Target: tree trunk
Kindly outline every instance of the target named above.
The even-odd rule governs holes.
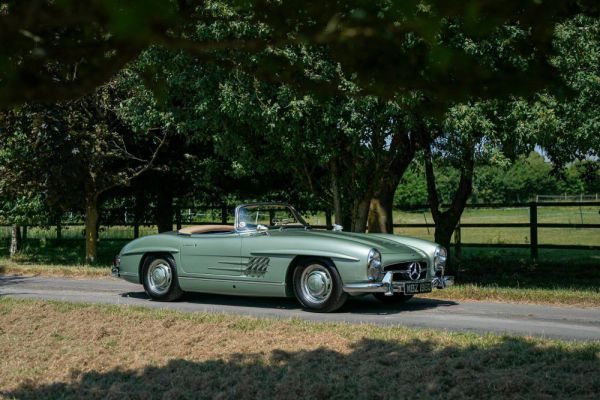
[[[20,227],[17,225],[13,225],[11,229],[11,241],[10,245],[9,254],[10,258],[13,258],[19,250],[20,248],[21,236],[20,231]]]
[[[340,192],[337,180],[337,166],[335,162],[331,162],[330,169],[331,167],[331,191],[332,189],[333,206],[335,218],[335,224],[343,226],[344,221],[344,213],[341,199]]]
[[[474,164],[474,151],[473,147],[469,147],[465,153],[461,170],[460,180],[458,186],[448,210],[441,212],[440,205],[432,160],[431,149],[426,150],[425,166],[429,203],[433,218],[435,222],[435,242],[445,247],[450,250],[451,239],[455,229],[459,222],[468,199],[472,192],[472,188]],[[449,263],[449,271],[456,273],[453,265]]]
[[[332,214],[331,210],[326,210],[325,213],[325,221],[326,229],[331,229],[332,225]]]
[[[88,264],[96,263],[97,259],[98,231],[98,222],[99,218],[98,205],[98,195],[95,193],[89,195],[86,197],[85,220],[85,239],[86,243],[85,256],[85,262]]]
[[[137,192],[135,196],[134,215],[134,238],[139,238],[139,226],[143,219],[142,217],[147,204],[146,200],[142,192]]]
[[[173,230],[173,196],[171,190],[161,190],[158,194],[157,202],[156,215],[156,219],[159,233],[171,231]]]
[[[370,206],[368,220],[368,229],[369,233],[384,233],[393,234],[393,202],[396,189],[399,183],[400,178],[404,173],[405,168],[401,171],[394,171],[394,174],[399,173],[393,178],[388,178],[384,179],[379,188],[374,195],[370,202]]]
[[[371,233],[382,233],[393,234],[393,204],[395,192],[402,177],[414,158],[417,146],[410,134],[406,132],[402,134],[395,135],[390,146],[391,157],[388,162],[382,164],[381,171],[377,174],[378,178],[376,184],[373,195],[370,200],[370,207],[368,219],[368,231]]]
[[[351,232],[365,233],[367,226],[367,221],[369,213],[369,208],[370,202],[368,199],[364,199],[359,202],[354,211],[354,215],[353,222],[350,228]]]
[[[447,214],[436,222],[434,237],[435,242],[443,246],[447,249],[450,249],[451,242],[452,236],[457,225],[460,219],[460,215],[457,219],[456,217],[452,218]]]

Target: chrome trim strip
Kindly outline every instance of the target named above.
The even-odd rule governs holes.
[[[126,276],[137,277],[139,276],[138,273],[129,272],[125,272],[121,271],[119,272],[121,276]]]
[[[283,286],[286,284],[284,283],[279,282],[263,281],[256,281],[233,279],[217,279],[211,278],[195,277],[183,276],[179,276],[179,279],[197,280],[214,281],[221,282],[240,283],[263,284]]]
[[[218,264],[238,265],[238,266],[242,264],[242,262],[240,261],[218,261]],[[235,257],[238,258],[240,257]]]
[[[329,257],[333,259],[338,259],[348,261],[356,262],[361,261],[357,258],[338,253],[334,253],[326,251],[314,250],[315,251],[309,250],[262,250],[260,251],[254,251],[251,253],[252,255],[276,257],[279,256],[306,256],[325,257]]]
[[[236,268],[230,267],[232,268],[224,267],[207,267],[208,270],[214,270],[231,271],[235,271],[240,272],[242,271],[241,267]]]

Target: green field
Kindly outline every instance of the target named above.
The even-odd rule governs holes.
[[[462,243],[507,244],[530,244],[530,228],[461,228]],[[581,207],[538,207],[538,223],[600,224],[600,206],[583,206]],[[546,228],[538,228],[538,240],[539,244],[589,245],[594,246],[600,246],[600,229]],[[461,219],[461,223],[529,223],[529,208],[504,208],[502,209],[466,209]],[[433,219],[428,209],[418,212],[409,212],[397,211],[394,216],[394,223],[433,223]],[[395,228],[396,234],[418,237],[433,240],[434,228]]]

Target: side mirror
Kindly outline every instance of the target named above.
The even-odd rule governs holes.
[[[343,231],[343,226],[335,224],[332,225],[332,230],[336,232],[340,232]]]
[[[256,228],[256,231],[260,233],[264,232],[268,232],[268,227],[264,225],[260,224],[258,224]]]

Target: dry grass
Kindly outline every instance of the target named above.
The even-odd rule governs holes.
[[[400,328],[385,328],[368,325],[320,324],[294,320],[276,320],[201,313],[192,314],[125,307],[15,300],[0,298],[0,397],[9,399],[70,398],[146,399],[161,398],[251,399],[264,398],[294,399],[419,398],[477,398],[486,397],[515,398],[595,398],[600,391],[600,343],[579,343],[490,335],[482,336]]]
[[[64,277],[82,277],[105,278],[110,276],[110,267],[89,266],[81,265],[66,265],[44,264],[33,264],[16,262],[9,259],[0,258],[0,274],[13,275],[34,275]]]

